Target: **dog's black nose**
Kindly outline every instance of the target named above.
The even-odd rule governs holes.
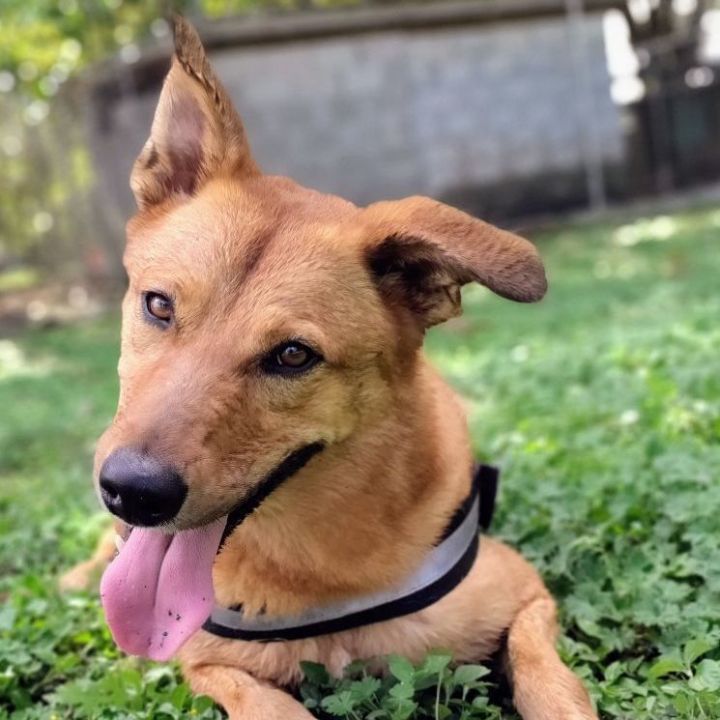
[[[100,472],[99,483],[103,502],[112,513],[129,524],[150,527],[170,521],[176,516],[184,501],[187,493],[187,487],[180,475],[170,467],[149,456],[127,448],[123,448],[112,453],[105,461]]]

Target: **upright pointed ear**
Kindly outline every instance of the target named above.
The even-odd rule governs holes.
[[[547,286],[543,264],[534,246],[525,239],[500,229],[444,204],[424,197],[412,197],[402,200],[376,203],[363,210],[369,237],[366,255],[370,269],[381,291],[390,301],[401,303],[415,313],[424,327],[430,327],[461,313],[460,287],[472,281],[479,282],[501,296],[519,302],[536,302],[544,296]]]
[[[175,50],[171,67],[163,86],[153,122],[150,136],[133,167],[130,183],[139,208],[143,209],[162,202],[175,195],[193,195],[209,178],[222,175],[251,175],[259,172],[251,154],[242,122],[226,92],[212,70],[197,32],[185,19],[178,17],[174,20]]]

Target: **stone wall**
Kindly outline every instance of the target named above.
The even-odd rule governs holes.
[[[257,159],[267,172],[289,175],[307,185],[341,194],[359,203],[416,193],[441,197],[465,197],[534,178],[571,177],[583,193],[583,143],[592,124],[603,163],[618,163],[622,157],[620,114],[610,99],[600,12],[585,16],[585,50],[587,76],[581,85],[577,71],[575,39],[563,14],[503,21],[444,24],[441,19],[422,27],[384,29],[261,43],[234,42],[226,30],[223,43],[209,54],[243,116]],[[99,100],[93,132],[96,161],[106,188],[125,213],[132,207],[126,180],[133,160],[146,138],[159,89],[160,71],[145,83],[124,82],[118,69],[120,94]]]

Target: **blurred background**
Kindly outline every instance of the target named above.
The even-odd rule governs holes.
[[[720,170],[720,6],[711,0],[479,0],[413,3],[374,0],[181,0],[172,5],[197,23],[219,73],[244,116],[255,153],[263,168],[362,203],[416,193],[428,194],[500,223],[530,227],[570,212],[594,211],[654,196],[713,194]],[[50,322],[64,315],[91,311],[124,282],[121,258],[124,223],[134,207],[128,187],[128,171],[146,136],[172,44],[164,7],[147,0],[3,0],[0,24],[0,324],[5,327]]]
[[[177,0],[171,4],[197,24],[214,64],[244,118],[255,156],[264,169],[361,202],[425,193],[525,234],[537,243],[548,269],[551,290],[543,303],[528,307],[505,302],[477,286],[463,291],[464,316],[431,331],[427,345],[433,360],[466,400],[475,452],[504,470],[494,532],[518,547],[540,570],[562,609],[561,655],[584,679],[605,720],[715,720],[720,717],[720,482],[720,251],[720,0],[454,0],[410,3],[387,0]],[[129,169],[144,143],[172,50],[166,7],[147,0],[0,0],[0,720],[126,720],[133,718],[218,720],[223,715],[207,701],[193,699],[175,670],[122,657],[110,639],[94,589],[62,597],[57,591],[57,576],[89,555],[107,520],[91,489],[93,445],[115,410],[124,224],[134,209],[128,185]],[[462,718],[518,720],[503,692]]]

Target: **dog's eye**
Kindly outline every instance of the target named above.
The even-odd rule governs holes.
[[[154,292],[146,292],[143,301],[145,312],[154,320],[165,325],[169,324],[173,317],[173,308],[172,301],[166,296],[160,293]]]
[[[290,341],[276,347],[264,358],[262,365],[266,372],[278,374],[294,374],[306,371],[315,365],[321,358],[315,351],[302,343],[295,341]]]

